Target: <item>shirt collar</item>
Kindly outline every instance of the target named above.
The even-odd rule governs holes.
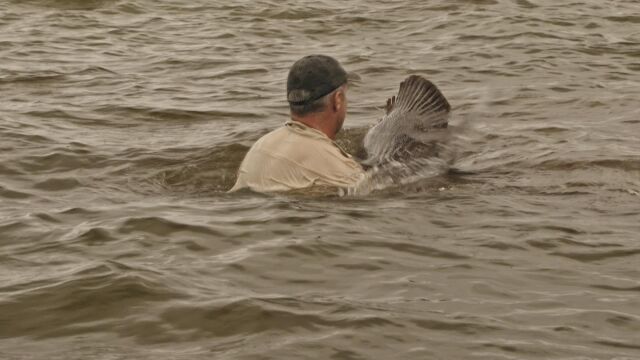
[[[297,121],[290,120],[285,123],[286,127],[292,131],[300,135],[319,139],[330,142],[333,145],[347,158],[352,158],[352,156],[342,149],[336,142],[332,140],[324,133],[307,125]]]
[[[333,142],[328,136],[321,131],[313,128],[307,125],[297,121],[289,120],[285,124],[288,128],[297,133],[301,135],[329,140],[331,142]]]

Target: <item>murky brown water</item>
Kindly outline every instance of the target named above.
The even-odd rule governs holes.
[[[640,359],[640,20],[640,1],[469,0],[416,2],[347,1],[3,0],[0,9],[0,359]],[[471,174],[436,176],[358,196],[226,194],[245,151],[258,137],[287,120],[284,83],[290,63],[308,53],[326,53],[338,58],[356,79],[350,88],[349,132],[360,132],[381,116],[380,108],[407,74],[421,74],[438,85],[454,108],[452,123],[463,128],[456,167]],[[357,141],[351,134],[340,140],[349,148]]]

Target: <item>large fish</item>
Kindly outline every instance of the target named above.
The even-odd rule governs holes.
[[[401,82],[398,94],[387,100],[386,113],[380,121],[366,133],[363,144],[367,156],[360,162],[366,167],[379,166],[391,162],[409,163],[416,159],[420,159],[437,156],[438,146],[447,137],[448,117],[451,108],[447,100],[434,84],[420,76],[413,75]]]
[[[367,131],[362,142],[362,147],[356,151],[356,158],[367,172],[369,180],[360,184],[360,190],[370,190],[374,188],[383,188],[392,184],[409,183],[420,179],[439,175],[449,172],[455,153],[449,143],[451,136],[448,120],[451,107],[445,97],[434,84],[420,76],[412,75],[401,82],[398,94],[387,100],[386,113],[378,123]]]

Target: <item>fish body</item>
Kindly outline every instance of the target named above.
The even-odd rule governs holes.
[[[360,162],[365,168],[378,167],[389,163],[398,164],[404,164],[410,167],[419,165],[423,159],[437,156],[438,147],[447,136],[448,119],[451,107],[447,100],[435,85],[421,76],[411,75],[400,83],[398,94],[387,101],[386,113],[380,121],[368,131],[364,138],[363,146],[367,156]]]

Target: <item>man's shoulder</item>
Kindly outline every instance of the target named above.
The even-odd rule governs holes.
[[[256,141],[252,147],[255,147],[266,142],[266,143],[275,142],[277,143],[280,139],[286,135],[286,130],[285,126],[281,126],[274,129],[263,135]]]
[[[294,160],[299,160],[305,158],[322,158],[327,161],[337,158],[341,160],[351,160],[351,157],[338,146],[330,139],[319,131],[294,121],[290,121],[262,136],[252,147],[251,152],[256,151],[272,155],[276,155]]]
[[[261,137],[261,139],[264,138],[271,138],[276,136],[285,134],[287,132],[286,125],[287,124],[282,124],[284,125],[278,126],[279,127],[273,129]]]
[[[324,139],[316,133],[317,131],[306,126],[292,121],[290,121],[277,128],[272,130],[260,138],[257,142],[264,146],[277,147],[283,145],[286,143],[305,143],[307,144],[311,142],[325,142],[332,143],[329,139]]]

